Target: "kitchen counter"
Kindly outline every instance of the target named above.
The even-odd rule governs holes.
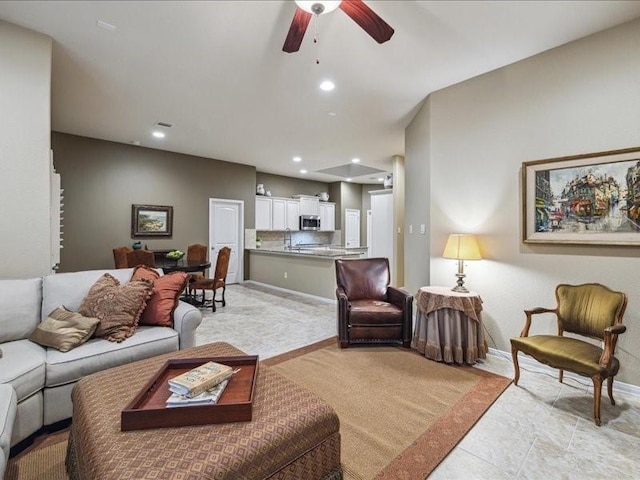
[[[277,287],[335,300],[336,281],[335,276],[335,259],[342,258],[359,258],[366,254],[366,248],[346,248],[339,246],[306,247],[286,249],[282,246],[274,247],[263,246],[259,248],[249,248],[250,280]]]
[[[283,247],[263,247],[252,249],[246,249],[252,252],[276,255],[293,256],[300,256],[332,259],[341,258],[358,258],[364,253],[366,253],[366,248],[346,248],[338,246],[299,247],[294,246],[291,249]]]

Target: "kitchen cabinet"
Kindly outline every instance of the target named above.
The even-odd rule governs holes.
[[[271,230],[285,230],[287,227],[287,200],[283,198],[272,198],[272,221]]]
[[[335,231],[335,203],[319,202],[320,228],[321,231]]]
[[[288,228],[293,231],[299,230],[300,202],[295,199],[256,196],[256,212],[255,229],[261,231],[283,231]]]
[[[272,199],[267,197],[256,197],[255,216],[255,226],[256,230],[272,230]]]
[[[300,203],[300,215],[320,215],[319,199],[317,197],[301,195],[295,197],[298,198]]]
[[[300,206],[300,202],[298,200],[288,199],[286,201],[286,227],[293,231],[298,231],[299,229]]]

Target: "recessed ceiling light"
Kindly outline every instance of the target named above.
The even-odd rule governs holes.
[[[294,158],[293,156],[293,161],[296,162],[301,162],[302,158],[299,156],[295,156]]]
[[[337,113],[335,112],[328,112],[328,115],[333,117],[337,116]]]
[[[117,27],[116,26],[100,20],[99,19],[96,23],[97,27],[98,27],[107,31],[111,32],[115,31]]]
[[[360,161],[360,159],[358,158],[353,158],[352,161],[352,163],[359,163]]]
[[[301,169],[300,172],[302,174],[306,174],[307,172],[307,170],[305,169]]]
[[[320,89],[324,91],[331,91],[335,88],[335,84],[332,81],[328,80],[324,80],[320,85]]]
[[[159,138],[164,138],[166,134],[160,131],[153,131],[152,134],[154,137]]]
[[[347,183],[348,182],[351,182],[353,180],[350,178],[346,178]]]
[[[383,182],[384,180],[384,178],[378,178],[377,181],[379,182]]]

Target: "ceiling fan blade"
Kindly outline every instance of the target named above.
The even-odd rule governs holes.
[[[283,51],[289,53],[297,52],[299,50],[307,28],[312,16],[312,14],[305,11],[298,7],[297,7],[288,33],[283,46]]]
[[[379,43],[383,43],[389,40],[394,33],[394,29],[383,20],[361,0],[343,0],[340,5],[340,8],[374,39]]]

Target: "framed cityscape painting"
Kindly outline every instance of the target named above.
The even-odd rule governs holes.
[[[139,205],[133,204],[131,216],[131,238],[158,237],[172,237],[173,212],[173,206]]]
[[[629,245],[640,245],[640,147],[621,150],[526,162],[522,163],[523,209],[523,239],[524,243],[557,244]]]

